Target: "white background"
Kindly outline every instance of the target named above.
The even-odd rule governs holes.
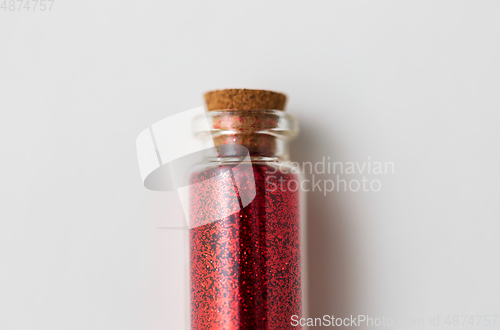
[[[368,314],[374,317],[410,317],[457,314],[500,314],[500,171],[500,1],[354,1],[204,2],[55,0],[51,12],[0,11],[0,145],[1,149],[0,220],[0,330],[182,329],[186,321],[185,296],[187,280],[183,263],[182,232],[156,229],[164,221],[181,216],[175,194],[150,192],[142,187],[135,152],[135,137],[147,126],[172,114],[201,105],[204,91],[222,88],[253,88],[283,91],[289,96],[288,111],[299,118],[302,130],[292,149],[293,160],[317,162],[324,156],[337,161],[370,161],[395,162],[395,173],[377,177],[384,185],[379,193],[348,192],[334,193],[312,192],[308,197],[310,288],[310,316]]]

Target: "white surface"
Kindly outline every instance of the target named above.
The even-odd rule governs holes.
[[[0,329],[94,330],[99,329],[181,329],[186,320],[184,295],[187,278],[180,231],[159,230],[166,220],[175,221],[183,214],[175,194],[150,192],[142,186],[135,151],[135,139],[142,130],[164,117],[200,105],[203,91],[221,88],[261,88],[286,92],[289,97],[288,110],[299,118],[302,131],[292,150],[294,160],[317,162],[324,156],[339,161],[378,161],[395,163],[395,173],[381,177],[383,188],[379,193],[309,193],[311,316],[362,314],[409,317],[434,314],[500,314],[500,274],[500,203],[499,115],[500,105],[500,2],[491,1],[392,1],[235,2],[55,1],[51,12],[0,11],[0,134],[2,182],[0,189]]]

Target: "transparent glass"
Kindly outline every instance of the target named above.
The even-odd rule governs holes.
[[[201,126],[195,119],[194,127],[196,134],[208,144],[215,143],[216,154],[207,154],[204,160],[192,169],[190,176],[190,222],[189,239],[190,249],[190,321],[192,329],[300,329],[291,325],[292,316],[303,317],[306,306],[305,269],[305,241],[304,202],[300,188],[301,178],[299,168],[289,160],[289,141],[298,134],[298,123],[291,115],[279,110],[223,110],[208,112],[210,133],[197,128]]]

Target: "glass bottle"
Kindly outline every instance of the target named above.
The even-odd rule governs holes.
[[[289,141],[298,134],[297,121],[284,111],[285,96],[279,93],[257,90],[222,90],[207,93],[209,132],[197,131],[198,136],[215,147],[216,153],[205,157],[203,161],[192,169],[190,176],[190,228],[189,232],[190,252],[191,329],[299,329],[291,326],[292,316],[303,317],[305,298],[304,275],[305,271],[304,254],[304,227],[299,168],[289,160]]]

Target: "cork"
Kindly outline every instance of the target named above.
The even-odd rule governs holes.
[[[210,111],[217,110],[258,110],[262,109],[277,110],[284,110],[286,101],[286,97],[284,94],[276,92],[264,90],[244,89],[225,89],[223,90],[217,90],[208,92],[204,95],[208,110]]]

